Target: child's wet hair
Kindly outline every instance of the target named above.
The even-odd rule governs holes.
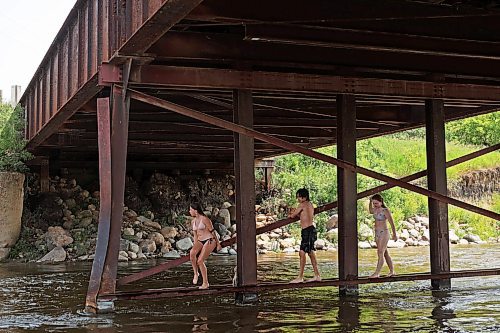
[[[303,188],[302,188],[298,190],[297,189],[296,196],[298,197],[300,197],[305,198],[308,202],[309,200],[309,191],[307,189]]]
[[[374,200],[378,201],[382,203],[382,207],[385,208],[387,208],[384,202],[383,198],[380,194],[377,194],[373,195],[370,199],[370,200]]]
[[[196,201],[190,203],[190,207],[197,211],[198,213],[199,214],[205,216],[204,211],[200,203]]]

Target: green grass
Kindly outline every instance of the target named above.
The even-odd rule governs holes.
[[[404,140],[390,137],[380,137],[364,140],[358,143],[358,149],[371,149],[373,154],[365,153],[361,153],[362,156],[368,155],[373,159],[358,159],[358,165],[366,167],[384,170],[396,177],[400,177],[426,169],[426,152],[425,141],[420,139]],[[447,176],[449,180],[455,180],[462,174],[469,171],[500,166],[500,152],[493,152],[447,169]],[[482,147],[469,146],[452,143],[446,143],[446,150],[447,161],[448,161],[481,149]]]

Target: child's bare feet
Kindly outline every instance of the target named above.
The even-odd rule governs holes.
[[[309,279],[305,282],[317,282],[321,281],[321,277],[319,276],[315,276],[314,278],[310,279]]]
[[[291,283],[303,283],[304,281],[304,279],[300,277],[299,277],[293,280],[289,282]]]
[[[393,271],[392,272],[388,272],[390,273],[385,277],[391,277],[395,275],[395,272]]]
[[[199,275],[198,274],[194,274],[193,281],[192,281],[195,286],[197,284]]]
[[[377,274],[375,273],[371,275],[370,274],[369,278],[379,278],[380,276],[380,274]]]
[[[208,289],[209,288],[209,284],[207,282],[206,284],[204,283],[198,288],[201,289]]]

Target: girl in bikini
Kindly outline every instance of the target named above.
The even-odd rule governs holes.
[[[387,246],[389,239],[389,231],[387,227],[387,220],[389,221],[392,231],[392,238],[395,242],[397,238],[395,227],[392,216],[389,210],[385,205],[383,199],[380,195],[376,194],[370,198],[369,212],[374,215],[375,223],[375,240],[377,247],[378,260],[376,270],[369,278],[377,278],[380,276],[380,272],[384,263],[384,258],[390,270],[388,277],[395,274],[392,259],[388,253]]]
[[[190,206],[189,212],[193,219],[191,223],[194,235],[194,244],[190,252],[190,259],[193,269],[194,275],[193,280],[193,284],[197,285],[199,276],[199,271],[201,271],[202,279],[202,284],[198,289],[206,289],[209,287],[207,269],[205,261],[213,250],[217,248],[218,252],[221,248],[221,245],[214,230],[211,220],[204,214],[200,204],[198,203],[192,203]]]

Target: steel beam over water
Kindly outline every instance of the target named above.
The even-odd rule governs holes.
[[[111,141],[110,98],[98,98],[97,103],[98,137],[99,139],[99,171],[100,193],[100,208],[99,215],[98,234],[95,255],[93,262],[86,299],[86,312],[97,312],[98,307],[97,302],[97,296],[101,286],[101,282],[110,234],[111,214],[111,205],[112,195],[111,188],[112,184],[111,177]]]
[[[446,162],[444,108],[442,100],[428,100],[426,103],[426,141],[427,163],[427,183],[429,189],[442,194],[447,194],[447,183]],[[428,198],[429,216],[430,252],[431,272],[432,274],[446,273],[450,271],[449,229],[448,220],[448,205],[432,198]],[[432,280],[431,282],[434,289],[447,289],[451,287],[451,280]]]
[[[339,168],[337,173],[338,193],[338,209],[339,216],[338,231],[338,260],[339,278],[343,280],[355,280],[358,276],[357,203],[357,174],[351,170]],[[356,104],[354,95],[337,95],[337,116],[338,120],[337,141],[337,155],[339,159],[350,163],[356,166]],[[354,285],[347,286],[345,285],[340,287],[339,291],[341,295],[353,295],[357,294],[357,287]]]
[[[237,268],[238,286],[249,286],[257,284],[257,259],[256,252],[255,195],[254,144],[254,138],[234,133],[234,164],[236,192],[236,220],[237,234],[246,236],[237,238]],[[252,98],[252,92],[249,90],[236,90],[233,92],[234,118],[233,122],[252,129],[254,121]],[[256,293],[236,293],[236,302],[240,304],[254,303],[258,300]]]
[[[325,287],[379,283],[426,280],[437,280],[455,278],[461,278],[481,276],[489,276],[500,275],[500,268],[493,269],[471,270],[454,271],[440,274],[424,273],[395,275],[390,277],[371,278],[365,277],[361,277],[351,280],[325,279],[319,282],[309,282],[297,284],[293,284],[280,282],[269,282],[261,283],[255,286],[243,287],[234,287],[227,285],[211,285],[210,289],[200,290],[195,287],[186,287],[157,289],[134,291],[124,291],[101,296],[103,300],[121,300],[144,299],[164,298],[207,295],[217,295],[238,292],[257,292],[269,290],[276,290],[297,289],[317,287]]]

